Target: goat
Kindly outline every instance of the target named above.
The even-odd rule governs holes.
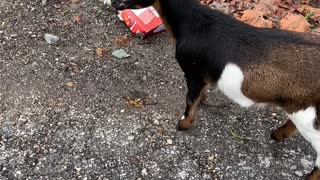
[[[206,87],[211,84],[217,84],[218,88],[229,98],[246,108],[255,104],[265,103],[278,106],[287,113],[289,120],[281,127],[271,132],[271,137],[278,142],[292,136],[298,130],[305,139],[309,141],[317,152],[317,157],[314,170],[308,176],[308,180],[320,180],[320,70],[320,37],[309,34],[296,33],[277,29],[258,28],[248,25],[218,11],[202,5],[195,0],[112,0],[113,7],[118,10],[143,8],[152,5],[158,12],[167,30],[173,36],[176,47],[176,58],[186,78],[188,91],[186,97],[186,109],[177,126],[179,130],[188,129],[194,120],[197,108],[200,102],[206,98],[205,91]]]

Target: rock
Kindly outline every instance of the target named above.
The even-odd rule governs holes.
[[[294,165],[290,167],[290,170],[294,170],[298,168],[296,167],[298,166]]]
[[[249,9],[244,11],[243,10],[243,15],[238,19],[246,23],[256,27],[268,28],[272,28],[272,21],[266,19],[265,20],[263,16],[264,16],[263,12],[256,10]]]
[[[104,0],[104,4],[108,5],[109,7],[111,4],[111,0]]]
[[[141,175],[144,176],[148,175],[147,170],[145,167],[141,172]]]
[[[119,50],[116,50],[112,52],[112,55],[117,58],[121,59],[126,58],[131,56],[122,49]]]
[[[74,86],[73,82],[67,82],[66,85],[67,87],[72,88]]]
[[[53,44],[57,43],[60,38],[57,36],[50,34],[45,34],[45,36],[44,37],[48,44]]]
[[[167,143],[165,144],[170,145],[174,144],[172,143],[174,142],[170,139],[167,139]]]
[[[13,38],[17,37],[19,35],[17,34],[11,34],[10,37]]]
[[[131,141],[133,141],[135,137],[133,136],[128,136],[128,140]]]
[[[295,174],[300,177],[304,176],[303,175],[303,172],[301,171],[295,171]]]
[[[313,165],[313,161],[310,161],[304,158],[301,158],[300,160],[301,164],[304,168],[305,169],[311,168]]]
[[[187,173],[188,172],[182,171],[178,173],[179,178],[183,180],[185,179],[190,175]]]
[[[302,15],[297,14],[289,13],[280,21],[280,28],[286,30],[300,32],[309,32],[311,31],[310,24]]]
[[[159,121],[157,119],[156,121],[155,119],[154,124],[159,125]]]
[[[47,5],[47,0],[42,0],[42,6],[43,6]]]

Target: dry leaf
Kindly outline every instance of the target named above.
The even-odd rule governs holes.
[[[283,29],[291,31],[302,32],[309,32],[311,31],[310,24],[305,18],[305,17],[299,14],[295,14],[289,13],[280,21],[280,28]]]
[[[140,98],[134,99],[129,98],[131,97],[125,97],[126,101],[127,99],[128,104],[135,107],[140,108],[144,107],[145,102],[141,99]]]
[[[82,25],[88,22],[89,21],[88,17],[87,17],[83,15],[77,15],[76,17],[75,15],[74,22],[80,25]]]
[[[114,42],[119,46],[123,47],[128,45],[130,41],[130,38],[126,35],[122,35],[124,36],[119,36],[114,38]]]
[[[106,56],[110,50],[106,48],[97,48],[96,51],[96,55],[98,58],[102,58]]]
[[[243,14],[239,19],[244,22],[251,25],[256,27],[271,28],[272,26],[272,21],[268,20],[263,18],[263,13],[260,11],[250,9],[248,10],[243,11]]]

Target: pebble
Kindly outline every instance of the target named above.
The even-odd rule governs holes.
[[[294,165],[289,168],[292,170],[294,170],[298,168],[296,167],[298,166]]]
[[[174,142],[170,139],[167,139],[167,145],[172,145],[173,143]]]
[[[156,121],[155,119],[154,124],[159,125],[159,121],[157,119]]]
[[[309,168],[313,166],[313,161],[309,161],[308,159],[302,158],[300,160],[301,164],[305,169]]]
[[[18,34],[11,34],[10,37],[14,38],[18,36]]]
[[[128,136],[128,140],[131,141],[133,141],[135,137],[133,136]]]
[[[125,110],[123,109],[119,112],[123,113]]]
[[[187,178],[189,174],[187,172],[183,171],[179,172],[178,174],[180,178],[181,180],[182,178],[182,180]]]
[[[104,4],[109,5],[111,5],[111,0],[104,0]]]
[[[44,37],[48,44],[53,44],[57,43],[57,42],[59,39],[59,37],[51,34],[45,34],[45,36]]]
[[[42,0],[42,6],[43,6],[47,5],[47,0]]]
[[[300,177],[304,176],[303,175],[303,172],[299,171],[295,171],[295,174],[299,176]]]
[[[147,170],[145,167],[141,172],[141,175],[144,176],[148,175]]]
[[[131,56],[122,49],[118,49],[120,50],[116,50],[112,52],[112,55],[117,58],[121,59],[126,58]]]

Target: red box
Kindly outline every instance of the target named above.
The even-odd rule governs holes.
[[[165,29],[163,24],[159,15],[153,7],[146,7],[148,8],[139,9],[135,10],[131,9],[124,10],[119,12],[120,19],[123,20],[133,33],[134,33],[144,38],[148,37],[148,36],[163,32]]]

